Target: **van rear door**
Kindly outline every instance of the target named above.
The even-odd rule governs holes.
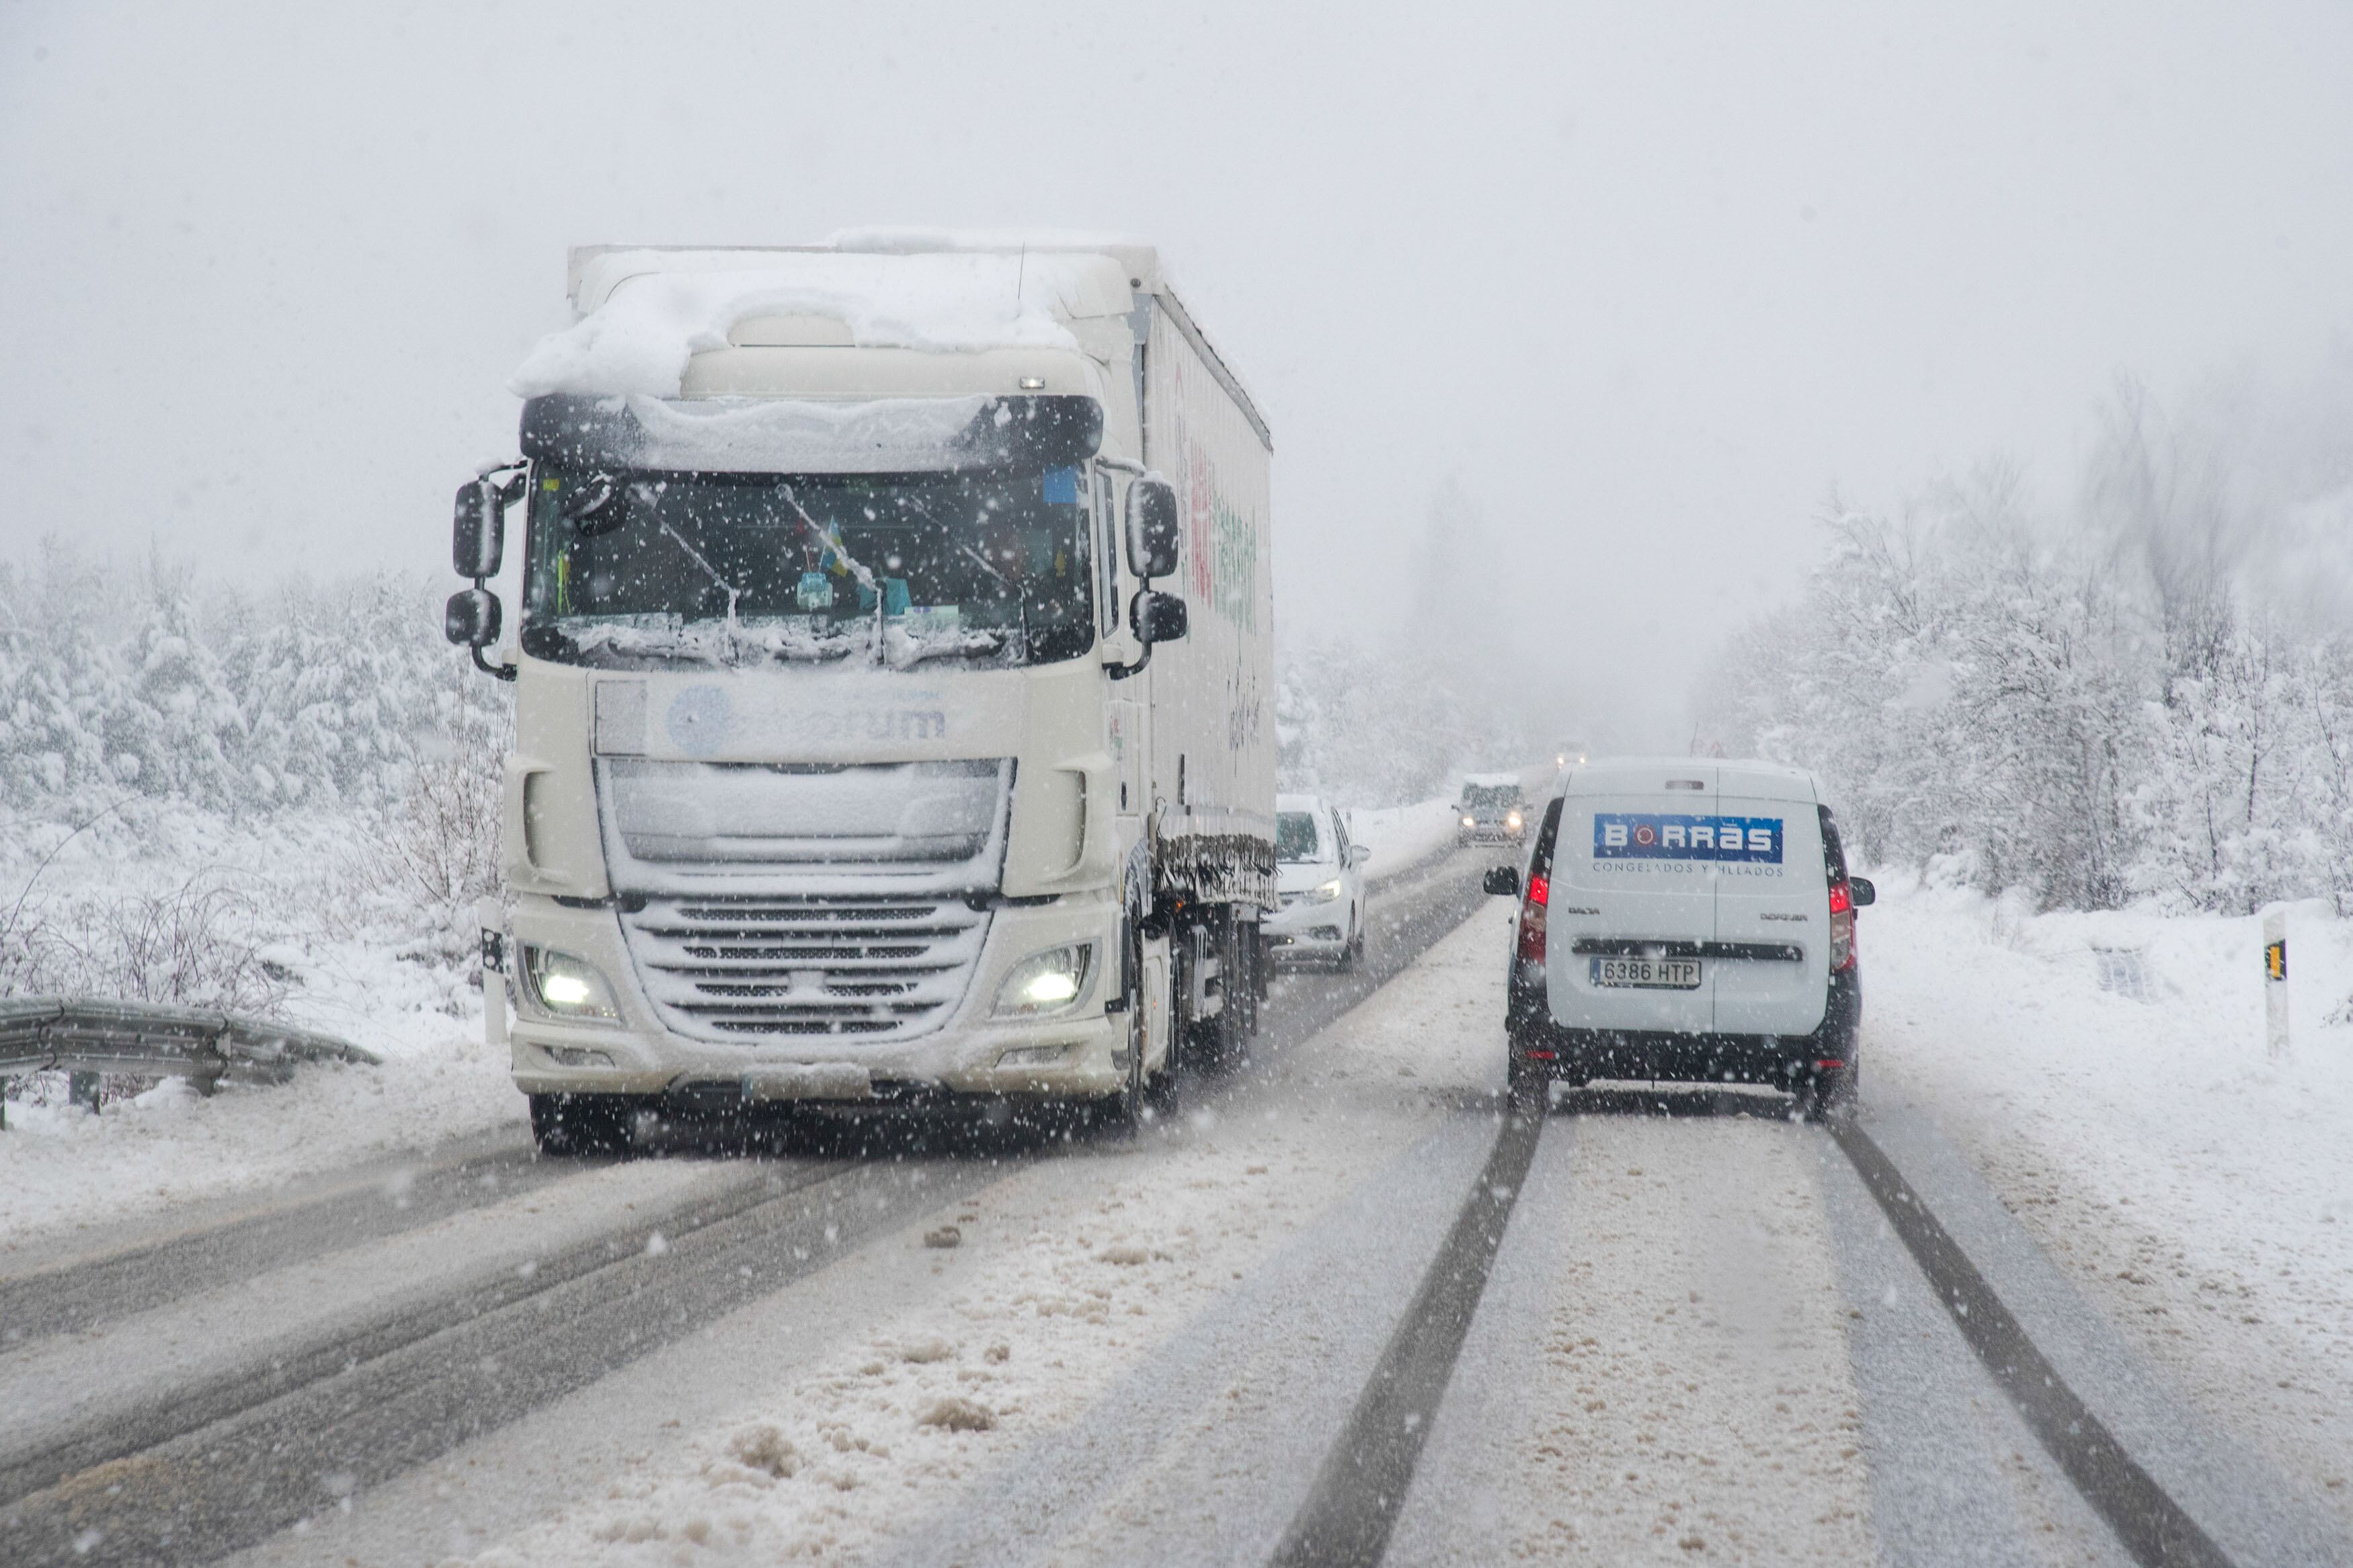
[[[1810,798],[1794,800],[1787,774],[1748,774],[1735,762],[1718,765],[1719,837],[1738,830],[1744,847],[1736,858],[1726,853],[1716,867],[1714,979],[1715,1029],[1742,1035],[1803,1036],[1819,1026],[1826,1006],[1830,936],[1828,887],[1818,805]]]
[[[1702,956],[1715,931],[1716,865],[1711,853],[1694,852],[1692,828],[1715,816],[1717,763],[1672,761],[1603,764],[1578,771],[1564,798],[1546,909],[1547,999],[1555,1020],[1569,1028],[1704,1033],[1714,1025],[1716,964]],[[1687,987],[1607,984],[1624,975],[1602,961],[1632,957],[1697,961],[1698,984]]]

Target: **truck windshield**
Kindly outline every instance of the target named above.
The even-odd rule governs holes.
[[[900,667],[939,658],[994,665],[1042,664],[1082,656],[1093,645],[1090,523],[1078,468],[879,476],[589,472],[542,465],[533,472],[522,641],[534,658],[635,668],[690,660],[730,665],[846,659]]]

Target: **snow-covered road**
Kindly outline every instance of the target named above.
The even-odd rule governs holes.
[[[1281,981],[1264,1047],[1133,1142],[984,1145],[874,1160],[817,1148],[777,1159],[673,1157],[565,1171],[477,1143],[259,1212],[0,1279],[0,1521],[30,1561],[239,1560],[249,1563],[1266,1563],[1311,1504],[1330,1503],[1336,1441],[1354,1433],[1472,1205],[1507,1215],[1442,1399],[1409,1445],[1402,1496],[1358,1500],[1390,1562],[2129,1563],[2125,1546],[2030,1432],[1833,1139],[1764,1093],[1601,1089],[1567,1096],[1537,1130],[1517,1188],[1481,1192],[1500,1132],[1503,904],[1476,901],[1468,858],[1392,887],[1370,975]],[[1919,1104],[1871,1092],[1861,1122],[2082,1401],[2237,1563],[2348,1561],[2332,1502],[2238,1429],[2233,1405],[2179,1382],[2110,1321],[2065,1249],[2045,1246]],[[2222,1384],[2295,1369],[2242,1363],[2208,1374]]]

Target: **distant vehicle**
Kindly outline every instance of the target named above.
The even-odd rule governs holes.
[[[1591,760],[1590,750],[1587,742],[1580,739],[1569,738],[1556,742],[1554,749],[1556,766],[1562,768],[1581,765]]]
[[[1554,1079],[1579,1086],[1595,1078],[1770,1084],[1795,1093],[1810,1118],[1852,1101],[1859,1081],[1856,1040],[1861,1007],[1853,911],[1874,901],[1872,883],[1849,875],[1837,826],[1810,774],[1767,763],[1677,759],[1615,759],[1567,772],[1545,806],[1525,872],[1506,866],[1486,874],[1487,891],[1520,897],[1506,994],[1510,1085],[1515,1100],[1539,1103]]]
[[[1351,842],[1343,816],[1326,800],[1308,795],[1278,795],[1276,823],[1278,911],[1261,922],[1277,963],[1324,962],[1345,970],[1359,961],[1364,953],[1366,898],[1361,868],[1370,857],[1369,847]]]
[[[1525,795],[1516,773],[1470,774],[1463,782],[1457,808],[1460,815],[1458,842],[1466,845],[1478,842],[1522,842],[1525,837]]]

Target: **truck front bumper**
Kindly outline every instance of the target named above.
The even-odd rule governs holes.
[[[665,1026],[641,988],[617,912],[528,899],[515,911],[512,934],[517,956],[524,944],[574,956],[596,969],[610,991],[618,1018],[595,1021],[554,1017],[525,993],[533,982],[514,963],[516,1003],[510,1032],[514,1081],[525,1093],[677,1094],[699,1100],[888,1102],[933,1094],[1094,1099],[1116,1093],[1125,1083],[1125,1015],[1104,1011],[1118,996],[1118,908],[1107,895],[1067,895],[1039,905],[997,908],[962,1000],[941,1026],[910,1038],[877,1040],[854,1035],[798,1035],[739,1042],[692,1037]],[[1078,942],[1092,944],[1088,972],[1078,998],[1060,1011],[1037,1017],[997,1013],[997,995],[1012,968],[1034,953]]]

